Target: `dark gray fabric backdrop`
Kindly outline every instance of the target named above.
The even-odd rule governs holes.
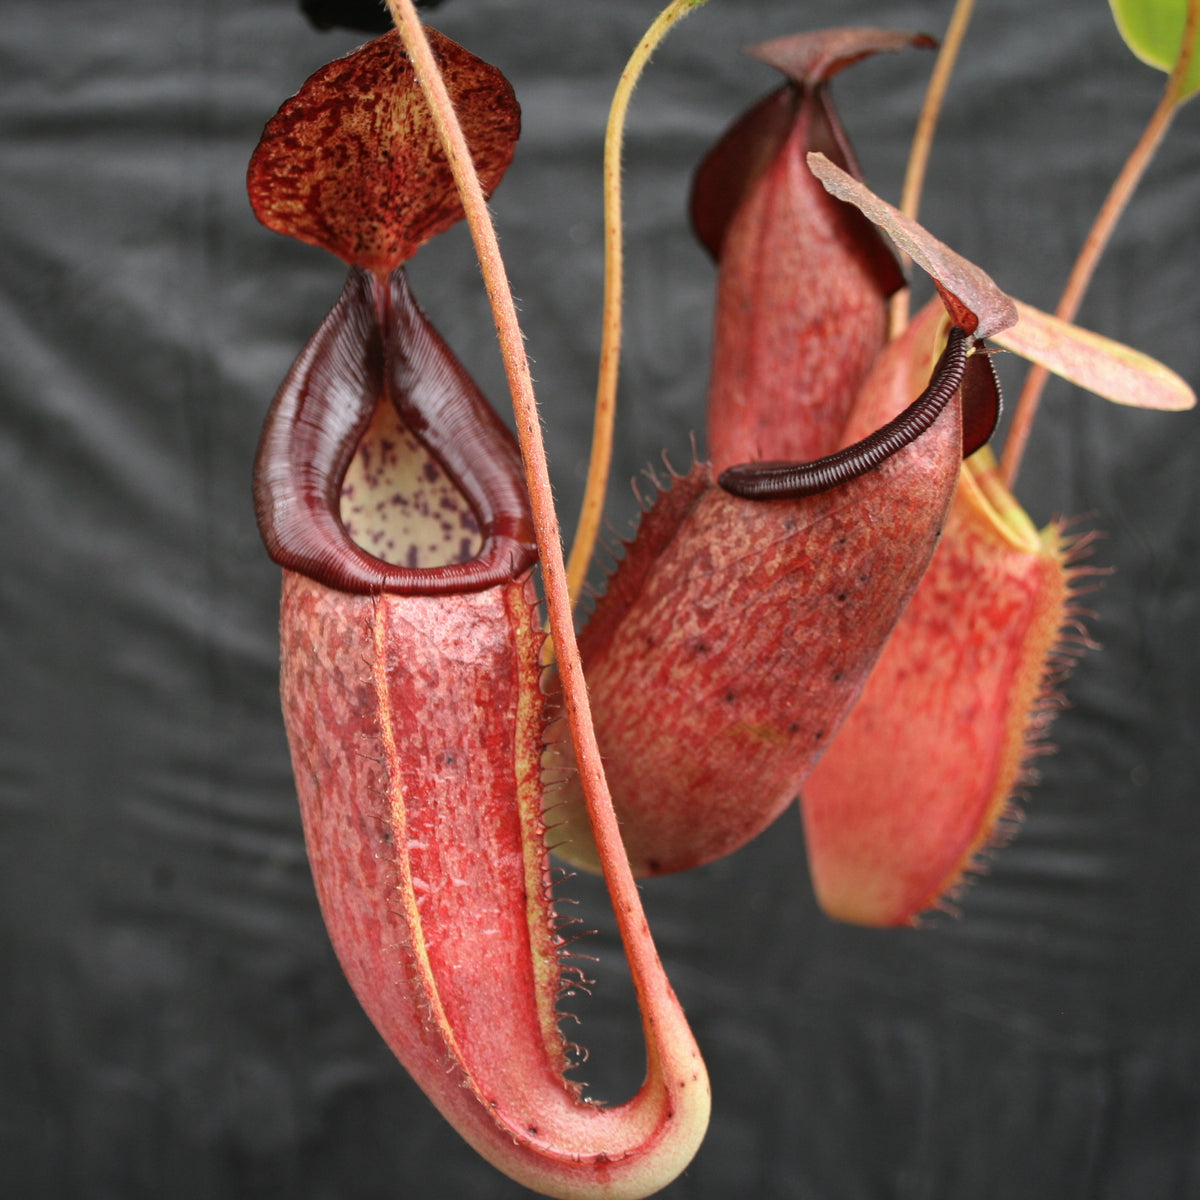
[[[263,123],[313,68],[362,39],[311,31],[287,0],[7,0],[0,24],[0,558],[0,676],[5,684],[0,767],[0,1175],[6,1195],[101,1200],[512,1198],[523,1193],[479,1161],[435,1115],[360,1014],[325,939],[307,870],[276,698],[278,572],[261,553],[248,495],[257,427],[279,379],[339,291],[340,264],[257,226],[243,196],[243,169]],[[1021,836],[962,902],[962,917],[892,934],[831,926],[813,907],[794,813],[736,857],[644,888],[662,954],[711,1064],[716,1101],[710,1138],[671,1198],[821,1200],[1200,1197],[1200,815],[1197,811],[1197,417],[1133,413],[1052,385],[1020,489],[1035,519],[1085,513],[1106,535],[1095,561],[1115,567],[1090,627],[1105,649],[1081,663]],[[1162,79],[1123,49],[1102,0],[982,0],[935,154],[924,218],[1025,300],[1051,307],[1086,225],[1159,94]],[[511,75],[525,109],[525,138],[494,206],[527,326],[563,512],[574,519],[586,446],[599,302],[599,155],[605,107],[620,65],[658,0],[451,0],[436,22]],[[682,221],[689,168],[725,123],[774,80],[735,47],[802,27],[852,22],[942,30],[949,2],[715,0],[669,41],[636,100],[628,140],[629,309],[614,526],[623,531],[636,508],[624,482],[664,449],[683,465],[704,397],[712,271]],[[1200,381],[1200,104],[1184,111],[1095,284],[1083,318]],[[835,89],[871,181],[894,197],[928,63],[913,55],[858,66]],[[493,396],[503,400],[491,329],[464,236],[423,251],[413,270],[417,295]],[[580,1012],[598,1093],[619,1100],[640,1078],[640,1042],[596,887],[578,883],[602,965],[599,997]]]

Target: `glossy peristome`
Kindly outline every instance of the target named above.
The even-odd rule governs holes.
[[[717,481],[725,490],[747,499],[795,499],[829,490],[874,469],[927,430],[960,388],[964,393],[964,452],[971,453],[989,438],[999,413],[999,387],[993,370],[985,354],[968,354],[968,336],[960,329],[950,328],[947,343],[928,386],[903,412],[856,444],[808,463],[756,463],[726,468]],[[973,407],[976,413],[968,435],[965,411]],[[968,392],[980,400],[970,407],[965,401]]]
[[[531,568],[536,558],[529,507],[515,441],[415,303],[401,267],[382,280],[353,267],[340,300],[295,364],[278,393],[266,420],[255,468],[255,503],[264,542],[275,562],[339,590],[361,593],[437,594],[480,590],[519,576]],[[348,467],[379,406],[392,405],[402,425],[414,435],[465,500],[482,543],[471,557],[456,562],[452,550],[434,568],[389,561],[354,542],[346,528],[340,508]]]

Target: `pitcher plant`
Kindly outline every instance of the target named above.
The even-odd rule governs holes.
[[[719,266],[706,456],[662,487],[577,639],[572,615],[594,546],[609,462],[620,336],[620,145],[623,116],[641,67],[672,24],[704,0],[673,0],[641,42],[618,88],[606,149],[608,277],[592,474],[569,568],[564,561],[523,343],[485,201],[511,163],[521,118],[514,93],[498,70],[420,22],[409,0],[388,0],[396,29],[315,73],[269,122],[249,167],[250,201],[266,226],[331,251],[350,266],[343,294],[285,379],[268,415],[255,467],[255,504],[265,545],[284,573],[281,619],[283,708],[317,896],[340,963],[368,1016],[431,1100],[478,1153],[528,1188],[556,1197],[650,1196],[686,1168],[704,1135],[711,1103],[703,1060],[654,949],[633,876],[683,870],[737,850],[800,797],[814,888],[830,916],[879,926],[911,922],[959,889],[1020,789],[1073,657],[1088,643],[1076,602],[1089,540],[1057,522],[1038,533],[1010,491],[1038,391],[1037,375],[1019,405],[1002,465],[988,447],[1002,404],[990,356],[1003,347],[1118,402],[1182,410],[1195,396],[1169,369],[1069,322],[1107,233],[1096,233],[1057,317],[1020,303],[915,222],[921,161],[970,6],[960,2],[937,64],[901,210],[869,192],[830,97],[830,79],[867,55],[935,45],[927,35],[847,28],[782,38],[753,48],[785,81],[732,125],[697,169],[690,208],[695,233]],[[633,977],[646,1042],[647,1078],[630,1101],[600,1106],[568,1077],[578,1058],[559,1028],[559,997],[582,979],[556,914],[550,846],[568,862],[603,871]],[[465,216],[475,239],[515,407],[515,439],[416,303],[403,267],[421,246]],[[1198,2],[1128,37],[1137,51],[1171,72],[1152,140],[1198,83],[1191,65]],[[905,300],[911,263],[932,277],[938,297],[909,322]],[[1125,203],[1149,152],[1123,175],[1107,228]]]

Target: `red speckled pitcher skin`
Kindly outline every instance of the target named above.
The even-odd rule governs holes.
[[[250,168],[250,191],[259,216],[272,227],[329,248],[353,264],[342,297],[301,354],[268,413],[256,463],[255,502],[264,542],[284,571],[281,623],[283,709],[316,891],[337,956],[367,1015],[433,1103],[480,1154],[527,1188],[558,1197],[641,1197],[660,1189],[688,1164],[708,1125],[709,1093],[704,1065],[642,925],[638,985],[647,1041],[647,1080],[631,1100],[610,1108],[588,1102],[566,1074],[574,1064],[559,1027],[558,998],[579,972],[565,962],[550,890],[542,779],[546,703],[541,684],[542,633],[530,576],[536,560],[530,509],[515,441],[415,303],[401,265],[419,244],[462,215],[407,59],[393,34],[318,72],[269,125]],[[518,123],[511,91],[497,72],[438,34],[430,38],[479,152],[481,172],[490,187],[508,164]]]

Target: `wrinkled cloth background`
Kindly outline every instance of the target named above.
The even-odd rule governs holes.
[[[7,1],[0,25],[0,562],[0,738],[0,1173],[8,1196],[110,1200],[514,1198],[525,1194],[474,1156],[428,1105],[362,1016],[326,943],[306,863],[276,695],[278,571],[261,552],[250,506],[250,468],[259,425],[278,381],[338,294],[344,269],[325,254],[261,230],[243,197],[244,167],[264,122],[313,69],[364,38],[311,30],[289,0]],[[1113,567],[1088,626],[1104,649],[1081,662],[1021,834],[949,916],[913,932],[835,928],[814,909],[794,813],[732,859],[644,887],[658,945],[708,1058],[716,1097],[710,1136],[670,1199],[832,1200],[1200,1197],[1200,849],[1197,620],[1200,417],[1123,410],[1052,384],[1018,490],[1039,523],[1060,512],[1106,533],[1093,562]],[[1161,92],[1162,77],[1128,55],[1101,0],[986,0],[978,13],[935,151],[923,219],[1021,298],[1051,308],[1091,217]],[[493,203],[533,355],[565,525],[574,523],[586,453],[600,298],[600,151],[605,108],[621,62],[657,9],[657,0],[451,0],[432,20],[511,75],[525,110],[522,148]],[[735,47],[802,28],[851,22],[942,31],[948,2],[716,0],[672,35],[635,99],[628,141],[628,311],[619,454],[610,509],[615,541],[637,512],[627,481],[664,451],[682,468],[702,422],[713,274],[682,219],[690,168],[727,122],[775,80]],[[1200,384],[1200,101],[1183,111],[1094,284],[1082,320],[1155,355]],[[931,58],[913,54],[856,66],[834,90],[870,181],[894,199]],[[641,1041],[599,888],[583,879],[571,886],[599,963],[597,996],[575,1002],[595,1093],[619,1101],[641,1080]],[[455,234],[424,250],[412,269],[416,294],[498,404],[505,403],[491,327],[466,238]]]

